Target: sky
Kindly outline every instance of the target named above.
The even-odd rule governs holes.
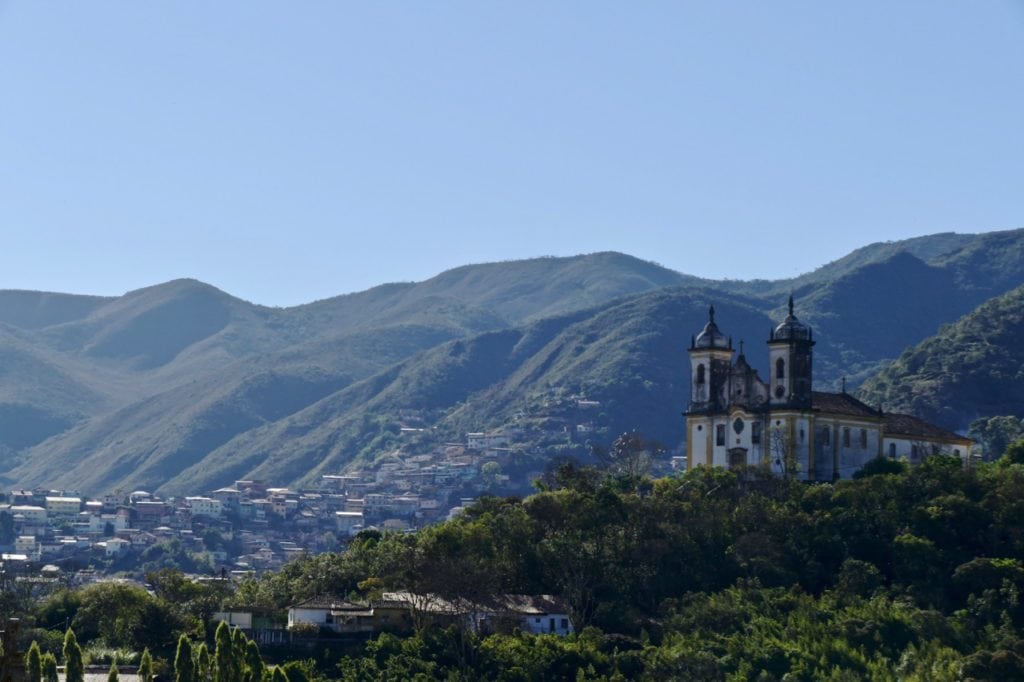
[[[616,250],[698,276],[741,279],[794,277],[869,243],[947,231],[976,232],[1024,227],[1024,2],[597,2],[104,2],[0,1],[0,287],[111,295],[181,277],[194,277],[258,304],[285,306],[364,289],[384,282],[421,280],[464,263]]]

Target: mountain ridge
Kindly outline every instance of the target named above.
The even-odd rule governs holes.
[[[77,484],[90,491],[141,485],[174,493],[230,483],[233,477],[260,475],[286,485],[399,447],[397,411],[412,407],[430,414],[439,431],[454,439],[462,431],[509,426],[535,396],[600,395],[603,408],[596,438],[609,438],[617,428],[640,428],[676,447],[683,431],[674,420],[685,406],[688,338],[702,327],[707,304],[716,303],[724,332],[747,344],[749,362],[764,371],[759,347],[780,317],[786,285],[705,281],[615,251],[455,267],[421,282],[389,284],[288,308],[261,307],[196,280],[182,279],[138,289],[118,298],[0,292],[0,349],[11,353],[10,369],[37,363],[39,371],[22,371],[0,394],[0,427],[10,426],[9,439],[0,434],[0,475],[13,484]],[[1024,230],[976,235],[945,234],[867,246],[809,274],[796,289],[798,316],[816,327],[816,386],[827,389],[849,375],[853,385],[982,302],[1024,282]],[[583,446],[565,438],[544,446],[551,454]],[[33,414],[33,433],[17,434],[18,414]],[[487,358],[470,374],[465,370],[470,357]],[[460,346],[468,355],[460,362],[447,355]],[[66,395],[44,383],[76,387]],[[5,299],[18,302],[10,312],[1,309]]]

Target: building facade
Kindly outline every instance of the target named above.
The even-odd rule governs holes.
[[[699,465],[729,467],[756,465],[803,480],[828,481],[850,477],[874,457],[905,458],[914,464],[933,454],[955,455],[969,463],[973,441],[910,415],[884,412],[879,408],[872,408],[846,392],[828,393],[812,390],[814,331],[795,317],[793,299],[789,299],[789,315],[773,329],[768,340],[769,377],[765,381],[747,362],[741,342],[739,355],[716,324],[713,305],[709,310],[709,320],[690,345],[691,381],[690,401],[686,413],[688,469]]]

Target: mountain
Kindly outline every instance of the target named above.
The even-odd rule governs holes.
[[[860,397],[872,404],[880,402],[888,409],[912,412],[952,429],[965,429],[972,420],[979,417],[1009,414],[1024,418],[1024,348],[1020,342],[1024,335],[1024,287],[1019,287],[981,305],[978,309],[942,329],[935,335],[908,349],[894,362],[861,388]]]
[[[507,428],[523,433],[521,444],[541,457],[581,451],[585,439],[569,435],[578,423],[587,424],[596,443],[635,427],[673,447],[679,444],[688,375],[685,347],[704,322],[708,303],[717,305],[722,328],[746,347],[750,364],[761,367],[764,342],[790,290],[797,296],[797,315],[815,327],[816,384],[827,389],[846,375],[854,385],[979,304],[1024,283],[1024,231],[974,235],[947,234],[868,246],[802,277],[775,283],[700,280],[623,254],[609,253],[463,266],[418,283],[395,283],[290,308],[261,307],[194,280],[177,280],[110,298],[0,291],[0,357],[0,473],[11,485],[62,484],[89,492],[142,487],[173,493],[213,488],[243,476],[260,476],[284,485],[403,448],[427,447],[439,439],[461,439],[468,430]],[[574,407],[581,396],[601,404],[585,413]],[[429,429],[414,436],[399,429],[406,425]]]

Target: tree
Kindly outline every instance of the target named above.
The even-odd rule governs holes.
[[[648,475],[654,458],[664,452],[664,447],[655,441],[646,439],[637,430],[619,435],[608,450],[596,447],[592,449],[594,456],[611,470],[615,474],[621,476],[630,481],[636,481]]]
[[[1010,444],[1024,435],[1024,431],[1021,420],[1013,416],[996,416],[994,417],[977,419],[970,424],[968,431],[968,436],[981,444],[984,460],[989,461],[994,461],[1002,455]]]
[[[210,679],[211,659],[208,648],[205,642],[201,642],[194,652],[194,658],[196,666],[197,675],[197,679],[204,682]]]
[[[84,682],[84,667],[82,650],[78,643],[73,630],[69,628],[66,632],[63,647],[63,652],[65,663],[65,682]]]
[[[249,640],[246,645],[245,668],[245,673],[243,677],[243,682],[259,682],[262,680],[265,668],[257,643],[255,641]]]
[[[111,665],[108,674],[107,682],[119,682],[119,676],[118,669],[115,656],[115,660],[111,662]]]
[[[41,682],[42,678],[42,656],[37,642],[33,640],[27,653],[25,659],[25,666],[29,682]]]
[[[144,650],[141,656],[138,671],[139,682],[153,682],[153,659],[147,646]]]
[[[175,676],[175,682],[196,682],[196,673],[191,642],[187,635],[182,634],[179,638],[174,664]]]
[[[235,649],[231,630],[226,622],[221,621],[215,632],[215,663],[214,682],[238,682],[238,665],[235,656]]]
[[[52,653],[47,653],[42,656],[42,676],[43,682],[59,682],[57,659]]]
[[[502,471],[500,464],[494,461],[489,461],[482,465],[480,471],[481,478],[484,484],[489,488],[493,487],[497,484],[498,478],[501,475]]]
[[[289,682],[287,675],[280,665],[273,668],[272,676],[271,678],[272,682]]]

